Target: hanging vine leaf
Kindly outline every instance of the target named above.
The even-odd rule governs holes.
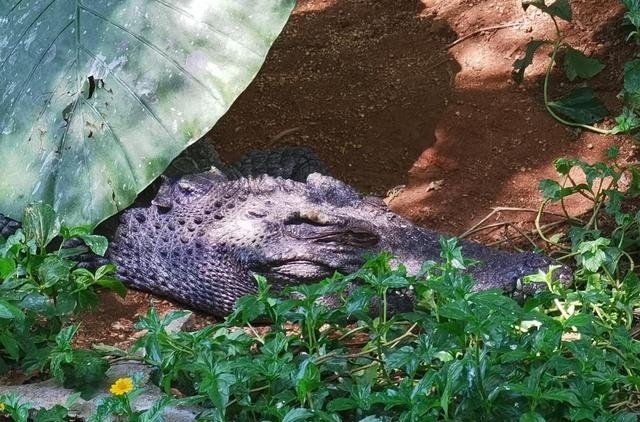
[[[160,0],[48,1],[14,0],[0,3],[0,153],[3,158],[3,173],[0,182],[0,212],[19,220],[27,203],[40,200],[52,204],[66,225],[95,224],[129,205],[138,193],[159,175],[172,159],[211,128],[254,77],[293,8],[294,0],[219,0],[197,1]]]
[[[545,0],[521,0],[522,7],[526,11],[529,6],[533,6],[538,8],[549,15],[557,17],[564,20],[568,22],[572,22],[572,11],[571,6],[569,0],[557,0],[548,6],[546,4]]]
[[[527,67],[533,63],[533,59],[536,52],[539,47],[545,44],[548,44],[549,42],[545,40],[531,40],[527,45],[525,49],[525,57],[515,60],[513,67],[512,77],[516,83],[521,84],[524,78],[524,73]]]

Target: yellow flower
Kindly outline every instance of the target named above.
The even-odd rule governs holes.
[[[5,410],[5,404],[1,402],[0,403],[0,412],[4,412]]]
[[[132,378],[128,377],[120,378],[115,381],[111,386],[109,391],[114,395],[122,395],[128,393],[132,391],[134,386]]]

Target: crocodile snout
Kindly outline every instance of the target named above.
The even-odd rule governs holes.
[[[566,266],[549,258],[532,253],[526,253],[522,258],[521,263],[515,267],[509,275],[511,279],[512,288],[511,295],[517,300],[522,301],[529,297],[546,290],[548,285],[544,282],[526,282],[525,277],[537,274],[541,272],[546,274],[551,270],[551,277],[562,285],[567,286],[572,282],[572,271]]]

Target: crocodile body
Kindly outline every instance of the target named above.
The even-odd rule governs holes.
[[[277,290],[291,285],[318,281],[336,272],[349,273],[360,267],[367,254],[388,251],[407,267],[408,273],[416,273],[425,260],[440,260],[439,233],[418,227],[389,210],[381,199],[360,196],[354,189],[333,178],[314,173],[301,182],[266,175],[229,180],[218,173],[204,172],[165,182],[150,206],[130,209],[124,213],[109,251],[110,258],[117,264],[119,277],[131,287],[175,300],[201,311],[220,316],[232,311],[238,298],[256,291],[255,274],[263,274]],[[547,270],[554,262],[549,258],[532,253],[513,253],[486,247],[474,242],[462,241],[463,255],[482,263],[467,270],[475,277],[477,289],[499,288],[514,296],[530,295],[541,289],[538,284],[521,284],[523,276]],[[570,273],[565,267],[556,270],[556,276],[567,281]]]

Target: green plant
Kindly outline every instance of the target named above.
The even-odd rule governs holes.
[[[263,62],[269,48],[281,30],[295,4],[294,0],[214,0],[193,4],[176,0],[152,1],[82,2],[61,0],[50,3],[34,5],[20,2],[1,2],[0,7],[3,39],[0,48],[0,153],[3,158],[3,176],[0,182],[0,212],[19,221],[26,205],[39,200],[52,204],[68,225],[94,225],[128,206],[138,193],[163,172],[173,158],[208,131],[252,80]]]
[[[640,40],[640,2],[637,0],[621,0],[627,10],[624,15],[626,23],[632,27],[627,36],[627,40],[634,39],[637,44]]]
[[[622,325],[629,329],[634,321],[634,312],[640,297],[640,284],[635,269],[635,260],[640,250],[640,215],[633,205],[640,195],[640,171],[635,165],[617,165],[618,149],[614,147],[607,152],[611,163],[598,162],[590,164],[578,159],[559,159],[555,161],[556,170],[564,179],[560,182],[548,179],[539,182],[544,199],[537,220],[538,231],[544,240],[561,247],[564,241],[568,241],[567,257],[574,257],[577,268],[575,272],[576,279],[581,281],[583,290],[575,293],[577,302],[589,307],[611,326]],[[540,217],[547,206],[553,203],[559,203],[567,219],[572,224],[565,236],[563,232],[549,237],[540,228]],[[567,213],[564,202],[577,196],[588,199],[592,204],[590,212],[582,216],[572,216]]]
[[[539,185],[544,198],[537,221],[547,205],[551,203],[559,203],[567,219],[574,223],[568,233],[572,254],[576,256],[578,264],[583,272],[595,273],[602,269],[608,276],[610,282],[621,276],[620,270],[633,272],[634,262],[632,255],[640,251],[640,215],[624,203],[640,196],[640,170],[634,165],[617,165],[618,147],[609,149],[608,154],[611,164],[600,162],[591,164],[579,159],[559,159],[555,161],[555,169],[564,179],[560,182],[549,179],[542,180]],[[590,201],[592,205],[589,213],[581,218],[569,215],[564,204],[566,200],[577,195]],[[623,256],[627,258],[628,265],[620,267],[618,263]],[[558,244],[559,238],[549,239],[540,231],[543,238],[552,243]],[[622,183],[629,185],[623,191]]]
[[[36,203],[24,209],[23,228],[8,238],[0,240],[0,369],[2,373],[18,362],[29,372],[38,369],[43,370],[49,359],[49,353],[53,350],[60,352],[62,347],[70,342],[73,335],[71,327],[61,331],[72,315],[84,309],[91,309],[99,302],[95,288],[109,288],[124,296],[126,290],[122,283],[113,278],[114,266],[108,265],[98,268],[95,273],[82,268],[77,268],[77,262],[70,260],[73,256],[84,252],[83,248],[64,248],[63,244],[73,237],[82,239],[94,253],[104,254],[107,244],[103,237],[90,234],[87,228],[64,228],[51,207],[42,203]],[[57,241],[58,247],[52,247]]]
[[[23,401],[14,393],[8,393],[0,396],[0,416],[9,416],[13,422],[26,422],[30,421],[37,422],[58,422],[67,420],[70,406],[71,408],[80,395],[71,395],[64,405],[56,405],[48,409],[44,408],[34,409],[31,404]]]
[[[86,422],[99,422],[107,420],[112,420],[126,422],[152,422],[161,420],[162,413],[166,407],[177,401],[169,396],[165,396],[158,400],[149,408],[145,410],[134,410],[132,404],[143,391],[141,385],[143,378],[143,374],[137,373],[131,377],[119,378],[110,386],[110,394],[101,400],[96,409],[96,413],[89,418]]]
[[[235,313],[224,322],[192,333],[166,333],[165,326],[180,314],[170,314],[161,319],[152,309],[137,326],[147,332],[135,345],[145,351],[145,360],[159,370],[157,382],[166,391],[173,387],[192,397],[188,401],[207,407],[199,419],[210,421],[312,420],[335,421],[554,420],[629,421],[636,417],[630,409],[640,395],[634,374],[640,369],[640,344],[630,336],[620,320],[610,318],[615,307],[594,307],[612,300],[612,289],[593,285],[581,293],[556,285],[548,275],[540,275],[550,288],[521,306],[498,291],[473,292],[473,280],[460,271],[468,264],[454,240],[442,240],[443,263],[427,262],[418,276],[409,278],[402,267],[392,270],[388,256],[373,257],[357,272],[348,276],[337,275],[318,284],[292,289],[285,298],[272,297],[266,284],[261,280],[259,293],[241,300]],[[418,305],[410,312],[393,312],[394,289],[412,286]],[[272,320],[267,328],[259,329],[246,320],[261,316]],[[627,298],[624,293],[616,298],[637,307],[638,297]]]
[[[619,96],[622,101],[621,113],[615,117],[615,125],[609,129],[594,126],[594,124],[604,119],[609,113],[605,106],[595,95],[594,91],[589,87],[579,86],[560,98],[550,99],[549,87],[552,70],[559,63],[561,56],[566,78],[571,82],[593,78],[603,70],[605,65],[595,58],[587,57],[581,52],[566,44],[558,20],[572,21],[572,10],[569,0],[556,0],[549,5],[543,0],[522,0],[522,5],[525,10],[530,6],[538,8],[552,20],[555,28],[555,37],[551,40],[531,40],[525,48],[525,56],[514,62],[513,78],[518,83],[522,83],[526,68],[531,65],[538,49],[546,45],[551,45],[550,57],[545,71],[543,87],[544,105],[550,115],[563,124],[593,131],[603,134],[629,133],[640,127],[640,118],[638,114],[640,83],[640,60],[631,60],[624,65],[624,84]],[[628,38],[637,38],[637,25],[640,14],[640,3],[634,0],[623,0],[627,10],[625,17],[634,27]]]
[[[77,349],[72,347],[72,341],[77,332],[78,326],[71,325],[63,329],[56,335],[55,342],[55,346],[51,348],[48,355],[50,372],[54,379],[66,388],[76,389],[74,390],[81,392],[83,398],[87,399],[95,393],[106,376],[106,372],[109,366],[108,361],[98,351],[94,350]]]

